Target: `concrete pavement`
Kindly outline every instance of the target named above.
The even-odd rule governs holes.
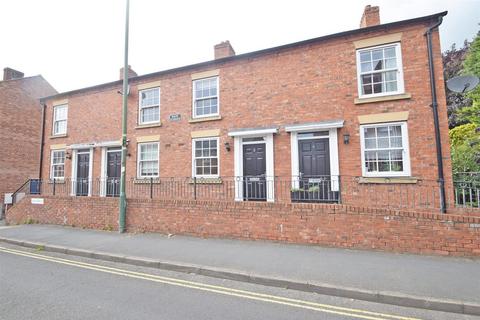
[[[31,246],[42,246],[47,250],[57,251],[109,260],[231,279],[275,286],[284,286],[301,290],[378,302],[454,312],[480,315],[480,261],[462,258],[450,258],[339,249],[310,246],[291,245],[259,241],[246,241],[215,239],[203,239],[179,236],[168,237],[157,234],[121,234],[110,232],[77,229],[68,227],[37,225],[24,225],[12,227],[0,227],[0,240]]]

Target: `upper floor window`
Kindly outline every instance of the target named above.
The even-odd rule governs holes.
[[[143,178],[158,177],[159,175],[159,142],[151,142],[149,143],[144,143],[138,144],[138,164],[137,162],[138,176],[139,178]]]
[[[53,150],[51,154],[51,166],[50,175],[51,179],[64,179],[65,175],[65,150]]]
[[[193,139],[193,173],[195,177],[218,177],[219,173],[218,148],[219,139],[217,137],[211,138]]]
[[[382,95],[399,94],[404,92],[402,65],[401,50],[400,43],[380,46],[370,48],[357,50],[357,63],[358,85],[359,97],[382,96]]]
[[[218,77],[207,78],[193,81],[193,118],[202,117],[214,116],[219,114],[219,110],[218,95],[219,90]]]
[[[160,120],[160,88],[155,88],[147,89],[139,91],[139,124],[143,124],[158,123]]]
[[[67,130],[67,121],[68,109],[68,105],[64,104],[66,105],[60,105],[53,108],[54,117],[53,128],[53,135],[59,135],[66,134]]]
[[[397,123],[368,125],[363,125],[360,127],[362,156],[362,172],[364,176],[381,176],[385,177],[392,176],[410,176],[410,163],[408,145],[408,135],[406,122]]]

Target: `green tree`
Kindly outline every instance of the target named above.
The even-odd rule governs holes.
[[[449,134],[451,145],[451,152],[453,173],[458,176],[460,173],[467,172],[480,172],[480,135],[476,124],[471,123],[469,124],[461,125],[450,130]]]
[[[458,177],[460,173],[464,173],[473,172],[475,173],[480,172],[480,165],[479,161],[480,153],[480,145],[476,145],[475,147],[470,146],[467,142],[461,145],[451,149],[451,154],[453,174]]]
[[[447,50],[442,54],[442,58],[444,70],[444,76],[445,82],[454,77],[462,74],[463,70],[463,64],[470,45],[470,43],[465,39],[463,47],[457,48],[455,43]],[[465,107],[471,106],[472,102],[471,99],[464,94],[454,92],[447,89],[446,94],[448,118],[449,122],[449,127],[453,128],[459,125],[466,123],[465,119],[458,119],[458,115],[457,111]]]
[[[477,134],[476,130],[477,126],[475,124],[469,123],[470,124],[466,124],[458,126],[450,130],[449,133],[450,143],[452,147],[456,147],[476,138]]]
[[[457,118],[458,122],[470,124],[474,124],[476,127],[480,127],[480,99],[476,98],[478,99],[473,99],[473,105],[469,107],[465,107],[457,110],[456,115],[457,113]]]
[[[464,60],[463,65],[463,74],[469,74],[476,75],[478,78],[480,75],[480,30],[476,36],[472,43],[471,43]],[[478,87],[468,94],[473,98],[480,98],[480,87]]]
[[[449,134],[451,145],[451,150],[453,173],[458,177],[462,177],[462,172],[480,172],[480,86],[474,90],[462,96],[469,98],[460,102],[470,102],[469,106],[459,105],[454,111],[455,128],[449,130]],[[458,62],[461,58],[456,59],[454,65],[450,65],[451,69],[450,76],[455,76],[460,74],[480,76],[480,31],[470,45],[463,58],[462,68],[459,67]],[[446,70],[446,77],[450,74]]]
[[[458,110],[457,114],[460,121],[477,124],[475,125],[480,126],[480,85],[466,95],[472,102],[471,106],[462,108]],[[471,43],[464,60],[462,73],[466,75],[474,75],[480,78],[480,30],[476,36],[472,43]]]

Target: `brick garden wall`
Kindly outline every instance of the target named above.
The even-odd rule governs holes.
[[[83,227],[95,229],[112,230],[118,229],[118,198],[97,197],[88,199],[76,197],[44,197],[44,205],[31,204],[31,197],[26,197],[9,209],[6,215],[7,223],[12,224],[35,223],[62,225],[67,225],[77,227]]]
[[[411,212],[366,208],[342,205],[312,204],[282,204],[251,202],[222,202],[183,200],[161,200],[129,199],[127,210],[127,228],[129,232],[154,232],[190,235],[204,237],[218,237],[242,239],[258,239],[297,243],[303,243],[357,249],[372,249],[385,251],[458,256],[480,256],[480,217],[430,213]],[[72,225],[79,227],[113,230],[117,228],[118,199],[92,197],[88,198],[68,197],[44,197],[45,205],[33,205],[28,197],[7,212],[7,221],[12,224],[29,222]]]

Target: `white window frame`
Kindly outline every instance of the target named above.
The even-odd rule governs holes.
[[[53,118],[52,135],[55,136],[61,135],[65,135],[67,134],[68,120],[68,104],[63,104],[61,105],[57,105],[53,107]],[[61,120],[57,120],[56,117],[57,114],[56,111],[59,108],[65,108],[66,110],[66,118]],[[56,132],[55,128],[56,128],[55,124],[60,121],[65,121],[65,132]]]
[[[203,178],[216,178],[220,177],[220,141],[219,137],[201,137],[203,138],[198,138],[192,139],[192,177]],[[204,175],[198,175],[196,172],[196,161],[194,161],[198,158],[195,156],[195,145],[197,141],[204,141],[207,140],[216,140],[217,144],[217,174]],[[198,157],[201,158],[206,158],[204,157]],[[215,157],[211,157],[209,158],[213,158]]]
[[[160,145],[158,141],[153,141],[151,142],[146,142],[138,143],[137,146],[137,178],[140,179],[158,178],[160,174],[160,158],[159,160],[160,154]],[[140,162],[141,162],[140,158],[141,150],[141,146],[143,145],[147,145],[150,144],[156,144],[157,146],[158,153],[157,157],[158,169],[158,174],[156,175],[142,176],[141,173]]]
[[[366,48],[356,49],[357,81],[358,94],[359,98],[365,98],[385,96],[400,94],[402,94],[405,92],[404,87],[403,64],[401,49],[401,44],[400,42],[394,43],[376,46]],[[377,93],[367,94],[363,94],[361,77],[362,75],[361,68],[360,55],[362,52],[369,51],[377,49],[385,48],[387,47],[394,47],[397,60],[397,67],[394,69],[384,69],[378,73],[389,71],[397,70],[397,90],[395,91]],[[363,74],[377,73],[372,70],[371,72],[367,72]]]
[[[153,124],[160,123],[161,109],[160,108],[161,102],[161,92],[160,87],[151,87],[153,88],[149,88],[143,89],[138,91],[138,107],[139,105],[138,114],[138,124],[142,125],[149,124]],[[155,104],[144,106],[142,106],[142,102],[141,93],[145,91],[147,91],[156,90],[154,89],[158,90],[159,99],[158,103],[159,117],[157,121],[142,121],[142,110],[146,108],[157,107],[157,105]]]
[[[360,125],[361,156],[362,175],[365,177],[390,177],[407,176],[411,176],[411,166],[410,159],[409,146],[408,129],[407,122],[393,122],[389,123],[380,123],[372,124]],[[365,145],[364,128],[371,128],[389,126],[394,125],[400,125],[402,132],[403,161],[403,171],[399,172],[392,171],[386,172],[367,172],[365,165]]]
[[[54,149],[56,150],[51,150],[50,167],[50,179],[53,180],[53,179],[58,180],[64,180],[65,178],[65,172],[66,150],[64,149]],[[53,163],[54,157],[54,153],[56,153],[57,152],[64,152],[64,157],[63,161],[64,171],[63,177],[54,177],[54,166],[58,166],[60,164],[55,164]]]
[[[192,80],[192,116],[194,119],[218,116],[220,115],[220,93],[219,80],[219,76],[212,76],[214,77],[210,77]],[[212,113],[205,115],[197,115],[196,112],[196,102],[195,83],[199,81],[202,81],[212,79],[212,78],[216,78],[217,93],[216,98],[217,96],[217,111],[216,113]],[[216,97],[214,96],[209,96],[211,97],[205,97],[201,99],[206,99]]]

